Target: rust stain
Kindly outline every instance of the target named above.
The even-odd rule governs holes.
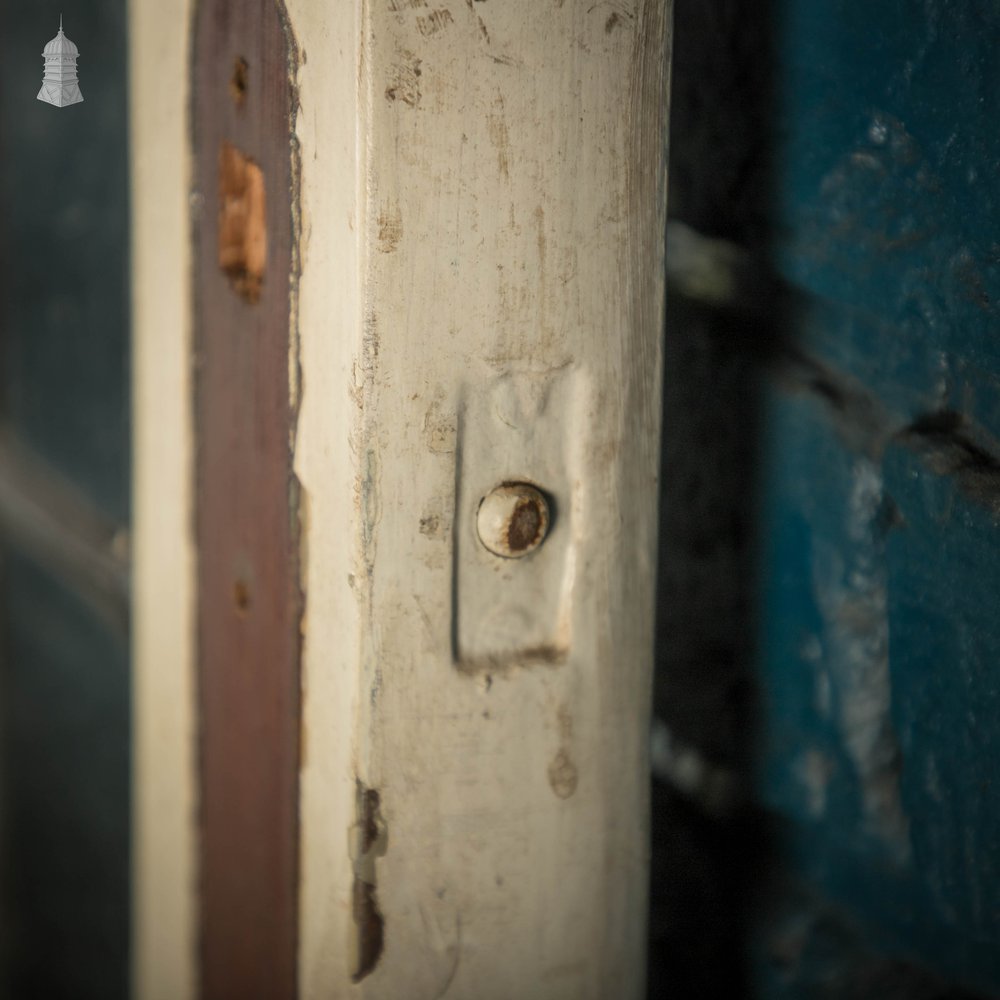
[[[422,72],[421,66],[422,60],[408,50],[401,50],[399,54],[399,60],[393,64],[390,70],[389,79],[385,92],[386,99],[390,102],[400,101],[411,107],[417,107],[421,101],[420,79]]]
[[[561,705],[558,710],[557,717],[561,739],[564,744],[571,739],[573,731],[573,722],[571,713],[566,705]]]
[[[604,25],[604,30],[606,34],[610,34],[617,29],[630,27],[635,22],[635,12],[629,9],[627,4],[609,4],[609,6],[615,6],[619,9],[614,9],[607,18]]]
[[[548,778],[550,786],[555,794],[562,799],[568,799],[575,793],[578,783],[578,772],[576,767],[565,748],[560,748],[555,757],[548,767]]]
[[[263,173],[258,165],[229,142],[223,140],[219,153],[219,200],[218,258],[220,267],[229,279],[230,285],[244,300],[252,304],[259,300],[267,258],[266,203]]]
[[[507,532],[507,541],[511,552],[520,552],[531,547],[537,543],[541,535],[545,519],[537,501],[532,498],[523,498],[517,504],[511,516]]]
[[[573,730],[573,718],[567,704],[560,704],[556,713],[556,720],[559,732],[560,747],[548,768],[548,780],[553,791],[559,798],[568,799],[575,793],[579,779],[578,770],[572,758],[571,749]]]
[[[534,210],[533,214],[537,227],[537,244],[538,248],[540,264],[543,268],[546,255],[545,215],[544,208],[539,204]]]
[[[509,676],[517,670],[539,666],[558,667],[566,662],[568,653],[565,647],[549,643],[492,655],[464,656],[455,660],[462,673],[468,676],[488,676],[491,684],[493,676]]]
[[[495,112],[487,115],[487,128],[489,137],[497,153],[499,173],[505,178],[509,178],[509,134],[505,118],[503,96],[499,96],[494,104]]]
[[[430,513],[421,518],[419,524],[419,529],[420,533],[430,538],[436,537],[440,533],[441,527],[441,516],[435,513]]]
[[[377,248],[381,253],[390,253],[395,251],[403,235],[403,227],[401,214],[397,206],[382,209],[377,220],[378,227]]]
[[[466,0],[466,5],[470,13],[476,20],[480,33],[487,44],[490,45],[490,36],[485,24],[482,19],[475,11],[473,0]],[[477,2],[483,2],[483,0],[477,0]]]

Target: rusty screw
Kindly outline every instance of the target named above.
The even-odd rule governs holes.
[[[545,539],[549,526],[549,506],[543,494],[533,486],[523,483],[508,483],[495,488],[481,502],[478,510],[477,523],[479,537],[485,547],[496,555],[507,558],[517,558],[525,555],[539,547]]]

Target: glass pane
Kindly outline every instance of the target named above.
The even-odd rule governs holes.
[[[60,30],[58,5],[0,3],[0,430],[51,467],[55,491],[64,481],[69,494],[81,493],[112,526],[127,524],[129,510],[127,85],[125,0],[84,0],[65,9],[64,33],[77,46],[80,102],[61,107],[36,99],[43,84],[43,48]],[[0,998],[114,998],[127,996],[129,931],[130,695],[127,626],[98,616],[85,573],[60,571],[59,552],[37,561],[58,532],[29,537],[6,510],[0,514],[0,580]],[[47,67],[55,81],[70,68],[58,60]],[[30,514],[32,497],[16,499]]]
[[[0,285],[0,382],[7,417],[24,440],[76,481],[113,517],[124,520],[128,507],[127,96],[124,0],[97,0],[76,4],[65,14],[65,34],[79,47],[78,74],[83,103],[59,108],[37,100],[43,73],[42,49],[59,29],[59,9],[49,4],[13,4],[0,0]]]
[[[3,627],[0,756],[3,762],[3,943],[8,971],[7,997],[15,998],[113,998],[127,995],[130,734],[127,641],[123,634],[113,635],[77,598],[26,560],[8,552],[4,560],[5,605]]]

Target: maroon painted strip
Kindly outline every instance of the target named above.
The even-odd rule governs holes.
[[[195,167],[195,343],[200,751],[200,991],[203,999],[282,1000],[296,995],[299,735],[300,724],[299,631],[302,602],[298,579],[297,515],[290,443],[295,418],[288,389],[293,253],[290,47],[275,0],[202,0],[196,15],[192,66]]]

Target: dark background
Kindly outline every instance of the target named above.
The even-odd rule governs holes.
[[[58,488],[108,524],[126,526],[129,518],[129,350],[126,29],[124,0],[17,3],[0,0],[0,389],[4,434],[56,470]],[[12,998],[113,998],[126,996],[129,910],[129,683],[127,627],[96,612],[86,595],[59,576],[22,535],[0,538],[2,601],[0,608],[0,842],[0,995]],[[60,12],[66,34],[80,49],[78,68],[83,103],[59,109],[36,100],[43,73],[42,48],[58,31]]]

